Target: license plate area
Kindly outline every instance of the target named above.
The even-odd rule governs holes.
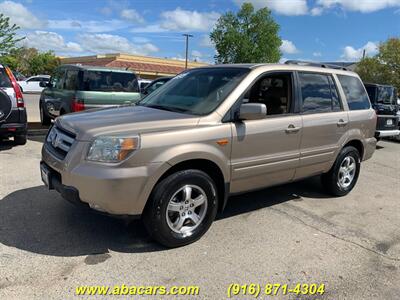
[[[42,163],[40,166],[41,178],[43,182],[48,189],[53,189],[52,183],[51,180],[51,171],[46,165]]]
[[[387,121],[386,119],[386,125],[391,126],[393,125],[393,120],[392,119],[388,119]]]

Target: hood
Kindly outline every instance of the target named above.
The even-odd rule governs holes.
[[[128,106],[124,107],[120,107],[96,110],[87,111],[65,115],[56,119],[56,124],[64,129],[76,134],[76,139],[83,141],[91,141],[96,136],[102,135],[137,134],[155,131],[165,131],[178,128],[183,128],[196,126],[199,120],[199,116],[196,116],[139,106]]]

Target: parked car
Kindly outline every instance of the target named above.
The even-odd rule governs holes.
[[[153,81],[146,79],[138,79],[139,89],[140,93],[141,92],[145,89],[147,85],[148,85]]]
[[[16,144],[22,145],[26,143],[27,139],[26,137],[27,133],[27,115],[22,93],[12,72],[7,66],[0,65],[0,140],[6,138],[13,137]]]
[[[388,85],[374,84],[370,83],[365,83],[366,88],[373,107],[377,113],[378,121],[377,119],[376,137],[378,140],[383,137],[396,137],[400,134],[399,125],[399,117],[397,114],[398,109],[397,100],[397,93],[396,89],[392,86]]]
[[[356,184],[360,171],[360,163],[373,155],[376,145],[374,134],[376,125],[376,113],[372,108],[364,86],[356,73],[335,69],[298,65],[244,64],[213,66],[188,70],[176,76],[161,89],[149,95],[133,106],[67,115],[57,119],[47,137],[42,150],[41,172],[44,183],[51,189],[55,189],[68,200],[109,214],[141,216],[151,236],[168,247],[181,246],[196,241],[208,230],[218,211],[223,209],[230,195],[290,182],[321,174],[323,186],[331,195],[340,196],[348,194]]]
[[[140,98],[137,77],[132,71],[101,67],[91,66],[69,65],[62,65],[56,69],[48,84],[41,83],[41,85],[46,87],[43,91],[40,98],[39,104],[41,123],[44,125],[49,125],[52,119],[60,115],[90,109],[135,104]]]
[[[43,85],[44,86],[48,83],[50,79],[50,75],[35,75],[37,76],[32,76],[24,80],[20,81],[18,81],[18,83],[22,92],[40,92],[44,89]],[[40,85],[41,82],[45,84]]]
[[[141,93],[143,97],[151,93],[163,85],[171,79],[173,77],[162,77],[153,81],[144,88]]]

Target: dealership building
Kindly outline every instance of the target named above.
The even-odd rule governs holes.
[[[185,70],[185,61],[172,59],[143,56],[117,53],[113,54],[109,54],[75,57],[65,57],[61,58],[61,64],[75,64],[110,67],[129,69],[135,72],[140,78],[153,79],[164,76],[173,76]],[[193,68],[208,65],[203,63],[189,61],[188,64],[188,68]]]

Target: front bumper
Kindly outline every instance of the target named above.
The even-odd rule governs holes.
[[[377,138],[388,137],[394,137],[400,135],[400,130],[377,130],[375,133],[375,135]]]
[[[142,213],[152,188],[157,181],[159,177],[168,167],[162,163],[151,163],[146,165],[125,167],[98,163],[89,162],[81,158],[82,153],[86,153],[85,148],[81,143],[77,143],[63,161],[56,158],[44,147],[42,149],[42,161],[50,170],[52,178],[56,178],[53,185],[55,189],[66,199],[73,202],[82,202],[93,209],[110,214],[117,215],[139,215]],[[75,155],[71,155],[73,151]]]

